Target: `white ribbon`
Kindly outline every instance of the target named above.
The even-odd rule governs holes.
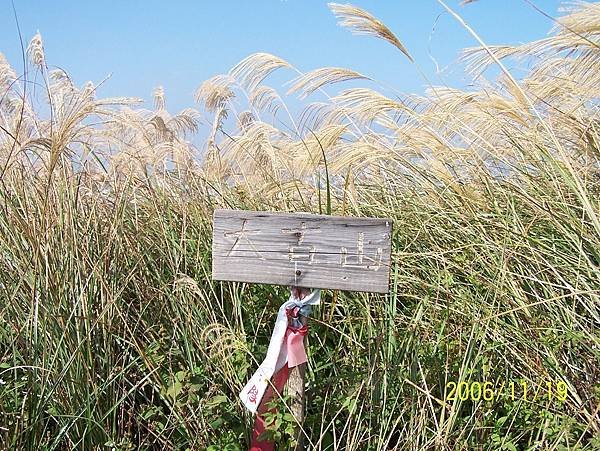
[[[301,308],[308,305],[318,305],[320,302],[320,290],[314,290],[301,300],[295,297],[292,291],[290,298],[279,309],[277,317],[267,352],[266,356],[262,363],[240,393],[240,397],[245,406],[252,412],[255,413],[269,384],[271,377],[288,362],[287,350],[287,346],[282,346],[288,324],[288,319],[286,314],[286,310],[296,307]]]

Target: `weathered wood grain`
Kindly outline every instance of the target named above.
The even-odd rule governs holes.
[[[388,219],[342,217],[297,213],[293,214],[231,210],[215,210],[213,220],[213,279],[307,287],[386,293],[389,289],[389,280],[392,222]]]

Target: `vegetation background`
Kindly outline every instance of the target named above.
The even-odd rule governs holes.
[[[305,100],[314,92],[328,93],[336,82],[368,78],[350,69],[326,67],[303,74],[280,57],[264,53],[250,55],[226,74],[203,82],[195,95],[200,107],[172,114],[165,110],[164,90],[156,88],[154,110],[141,109],[133,98],[96,98],[96,85],[75,86],[65,71],[48,69],[39,33],[27,45],[28,70],[19,76],[0,53],[0,447],[7,449],[245,449],[252,421],[236,396],[257,364],[250,356],[265,354],[276,309],[287,296],[286,288],[210,281],[211,211],[217,207],[393,217],[395,227],[390,295],[327,292],[311,323],[307,414],[303,429],[309,450],[455,449],[600,449],[600,119],[600,3],[571,4],[547,38],[518,46],[486,46],[453,9],[447,9],[482,45],[465,51],[464,60],[477,87],[467,91],[432,85],[425,96],[400,94],[389,87],[344,89],[321,103]],[[377,18],[353,6],[330,4],[341,25],[356,33],[375,36],[398,48],[398,58],[413,58],[397,37]],[[490,400],[446,400],[448,381],[490,381],[498,393],[512,382],[529,384],[529,396],[495,396]],[[289,90],[307,103],[300,115],[291,115],[278,92],[264,83],[274,70],[293,74]],[[272,434],[285,450],[294,424],[282,398],[280,414],[273,419]],[[190,143],[201,121],[208,121],[212,130],[201,155]],[[504,64],[513,58],[524,61],[531,71],[516,79]],[[488,66],[498,67],[499,76],[487,81],[482,75]],[[554,391],[560,381],[567,390],[564,398]]]

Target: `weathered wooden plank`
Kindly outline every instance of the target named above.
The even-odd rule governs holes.
[[[389,288],[389,279],[392,223],[391,219],[341,217],[300,213],[293,214],[231,210],[215,210],[213,225],[213,279],[283,285],[385,293]]]

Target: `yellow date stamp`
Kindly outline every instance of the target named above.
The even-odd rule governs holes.
[[[519,400],[535,402],[540,401],[565,401],[568,396],[568,386],[563,380],[547,380],[536,383],[524,380],[519,380],[503,381],[501,380],[494,383],[489,381],[450,381],[446,383],[445,396],[445,401],[453,401],[457,400],[466,401],[474,401]]]

